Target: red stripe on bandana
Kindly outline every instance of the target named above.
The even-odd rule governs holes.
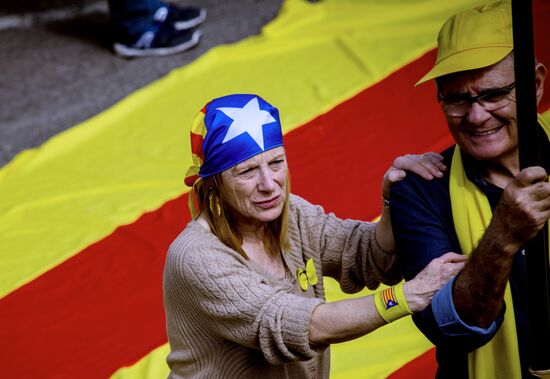
[[[167,247],[190,219],[186,194],[153,212],[145,214],[136,223],[120,227],[112,234],[0,300],[0,322],[3,327],[0,331],[0,364],[2,376],[7,378],[22,377],[92,378],[107,377],[119,368],[132,364],[166,341],[162,295],[162,273]],[[452,142],[435,99],[435,89],[429,84],[414,88],[413,84],[423,75],[435,60],[432,52],[396,72],[381,82],[288,134],[285,140],[293,181],[293,191],[343,217],[373,219],[380,210],[380,179],[396,156],[407,153],[441,150]],[[422,368],[415,373],[399,370],[391,378],[421,378],[433,376],[435,361],[431,352],[410,363]],[[538,1],[534,13],[538,36],[547,37],[550,24],[550,3]],[[550,51],[545,40],[538,42],[537,56],[544,62],[550,62]],[[540,111],[550,108],[550,98],[547,93]]]
[[[0,340],[5,341],[0,352],[0,366],[5,377],[106,377],[121,367],[131,365],[156,347],[166,342],[164,314],[162,302],[162,271],[168,246],[190,219],[186,194],[163,205],[160,209],[144,215],[135,223],[119,227],[114,233],[0,300]],[[410,64],[379,83],[285,136],[285,143],[291,168],[293,191],[336,212],[340,216],[371,220],[379,214],[380,179],[395,156],[408,152],[438,150],[451,142],[450,138],[441,118],[438,105],[433,102],[434,90],[429,85],[416,89],[412,86],[433,60],[433,53]],[[417,107],[418,103],[429,104],[425,107]]]
[[[199,157],[204,163],[204,154],[202,150],[202,144],[205,138],[201,135],[193,133],[190,133],[191,143],[191,149],[192,153]]]

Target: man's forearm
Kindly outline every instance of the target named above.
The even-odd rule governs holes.
[[[502,306],[504,294],[511,270],[515,254],[519,246],[504,245],[500,242],[498,233],[489,228],[472,254],[466,267],[458,276],[453,286],[453,300],[457,312],[463,321],[471,325],[486,328],[495,320]]]

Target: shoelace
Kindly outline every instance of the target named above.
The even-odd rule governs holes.
[[[154,22],[149,28],[148,30],[144,32],[138,40],[133,46],[137,48],[149,48],[151,45],[159,28],[166,19],[168,15],[168,6],[162,6],[158,8],[153,17]]]

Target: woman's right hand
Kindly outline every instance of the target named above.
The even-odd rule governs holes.
[[[429,305],[434,294],[451,279],[461,271],[464,267],[468,258],[465,255],[449,252],[441,256],[432,260],[428,265],[411,280],[404,283],[403,289],[406,300],[409,307],[412,312],[419,312]]]
[[[404,179],[409,171],[416,174],[427,180],[431,180],[436,177],[441,178],[444,174],[447,168],[443,162],[443,158],[439,153],[432,152],[421,154],[409,154],[397,157],[385,174],[382,181],[382,194],[383,198],[390,199],[390,189],[392,184]]]

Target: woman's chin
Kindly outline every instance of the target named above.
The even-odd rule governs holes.
[[[254,216],[258,221],[266,222],[270,222],[275,220],[281,216],[284,204],[281,204],[276,206],[268,208],[259,208],[258,210]]]

